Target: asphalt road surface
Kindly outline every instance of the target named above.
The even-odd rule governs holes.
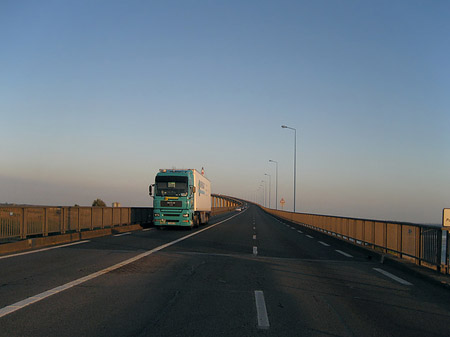
[[[209,225],[192,231],[151,229],[88,240],[65,246],[31,253],[0,258],[0,336],[197,336],[450,336],[450,291],[384,264],[343,242],[305,228],[280,221],[253,206],[243,211],[214,217]]]

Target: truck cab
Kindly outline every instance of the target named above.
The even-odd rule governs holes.
[[[155,178],[155,184],[149,186],[149,194],[154,196],[154,225],[159,227],[162,226],[179,226],[192,227],[208,221],[211,209],[211,199],[209,185],[209,181],[197,171],[192,169],[181,170],[167,169],[161,169],[157,174]]]

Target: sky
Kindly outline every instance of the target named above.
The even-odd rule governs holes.
[[[94,199],[101,198],[108,204],[119,202],[124,206],[152,206],[147,188],[160,168],[204,168],[215,192],[264,203],[264,192],[273,209],[283,197],[285,210],[293,210],[294,150],[294,130],[280,128],[284,125],[297,129],[296,211],[371,219],[441,224],[442,208],[450,208],[450,19],[450,3],[446,1],[346,1],[342,0],[280,1],[203,1],[199,0],[139,1],[92,0],[62,1],[3,1],[0,8],[0,202],[46,205],[90,205]],[[278,161],[278,201],[276,197],[276,165],[268,160]]]

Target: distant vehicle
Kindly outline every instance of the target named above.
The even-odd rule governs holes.
[[[242,208],[238,207],[239,208],[234,209],[239,212],[242,211]]]
[[[149,194],[154,196],[154,225],[159,227],[166,226],[183,226],[192,228],[201,224],[207,224],[211,214],[211,182],[195,169],[175,170],[177,169],[160,169],[155,178],[155,184],[149,186]]]

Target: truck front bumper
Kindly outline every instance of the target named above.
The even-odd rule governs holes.
[[[192,215],[189,213],[186,217],[185,215],[184,217],[182,213],[176,214],[164,214],[164,210],[160,210],[162,211],[156,212],[154,212],[160,216],[154,216],[154,225],[157,226],[185,226],[189,227],[193,225]]]

